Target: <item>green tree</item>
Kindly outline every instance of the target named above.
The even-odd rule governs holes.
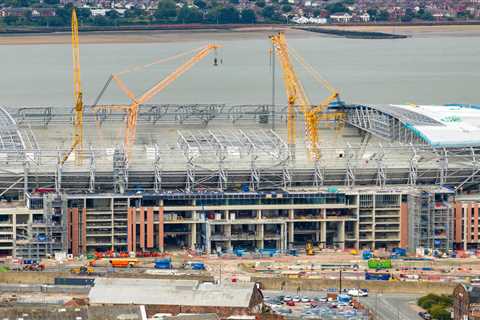
[[[386,10],[380,10],[377,15],[376,17],[376,21],[388,21],[390,17],[390,15],[388,11]]]
[[[125,11],[125,18],[137,18],[144,17],[145,15],[145,10],[138,8],[132,8]]]
[[[272,6],[267,6],[263,8],[261,13],[263,17],[268,18],[272,18],[275,13],[275,8]]]
[[[203,15],[201,11],[196,8],[190,8],[186,5],[184,5],[180,10],[178,15],[177,17],[177,21],[183,23],[199,23],[203,21]]]
[[[45,4],[52,5],[57,5],[59,4],[59,0],[45,0],[43,1]]]
[[[240,1],[238,0],[229,0],[230,3],[235,5],[239,4]]]
[[[104,16],[99,15],[94,17],[93,17],[92,21],[94,25],[99,26],[107,26],[111,25],[111,21],[109,20]]]
[[[238,23],[240,19],[240,15],[238,10],[236,8],[232,7],[226,7],[219,10],[219,16],[218,14],[219,23],[225,24],[234,23]]]
[[[71,15],[73,7],[73,5],[71,4],[67,4],[63,7],[60,7],[56,8],[55,12],[56,16],[60,18],[62,22],[62,26],[65,26],[70,25],[71,21]]]
[[[376,18],[378,14],[378,10],[375,8],[370,8],[372,9],[368,9],[367,12],[369,15],[371,19],[372,20],[376,20]]]
[[[422,9],[421,8],[417,14],[417,17],[420,19],[428,21],[433,21],[434,19],[433,15],[429,11]]]
[[[106,17],[111,20],[116,20],[120,18],[120,14],[115,10],[113,9],[106,12]]]
[[[444,306],[440,305],[434,305],[429,309],[429,313],[430,313],[433,319],[440,320],[449,320],[451,319],[451,315],[449,311],[446,310]]]
[[[330,14],[340,13],[347,12],[349,11],[347,7],[342,3],[340,2],[335,2],[337,3],[332,3],[327,5],[325,8],[329,13]]]
[[[157,9],[154,14],[155,18],[162,20],[169,19],[173,18],[177,16],[176,5],[176,3],[172,0],[161,0],[158,4]]]
[[[245,9],[241,11],[241,15],[240,22],[245,23],[252,23],[250,24],[256,23],[256,15],[254,11],[250,9]]]
[[[257,0],[255,3],[256,6],[260,8],[264,8],[266,4],[264,0]]]
[[[401,21],[405,22],[409,22],[413,20],[415,16],[415,14],[411,8],[407,8],[405,11],[405,14],[401,17]]]
[[[281,8],[281,9],[284,13],[288,13],[288,12],[292,11],[292,7],[290,5],[286,4],[285,6],[284,4]]]
[[[205,9],[207,6],[206,2],[202,0],[196,0],[192,3],[200,9]]]

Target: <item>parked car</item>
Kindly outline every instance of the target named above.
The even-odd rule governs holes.
[[[362,291],[364,290],[355,289],[351,289],[346,293],[349,295],[353,297],[364,297],[368,296],[368,292]]]
[[[431,315],[427,312],[419,312],[418,314],[421,318],[426,320],[430,320],[432,319]]]
[[[301,297],[301,302],[306,303],[307,303],[311,301],[309,297],[305,296]]]
[[[301,300],[300,296],[294,296],[292,299],[293,302],[300,302]]]
[[[290,300],[285,303],[289,306],[295,306],[295,302],[292,300]]]
[[[285,302],[287,302],[292,300],[292,297],[288,295],[284,297],[283,300]]]

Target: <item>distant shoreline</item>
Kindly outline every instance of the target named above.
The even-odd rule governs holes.
[[[450,36],[461,37],[480,36],[480,22],[465,24],[403,24],[399,25],[387,24],[328,25],[316,26],[284,25],[279,24],[227,25],[162,25],[162,29],[152,26],[145,28],[132,27],[120,29],[112,28],[99,30],[95,28],[81,28],[80,42],[86,44],[133,43],[168,43],[182,41],[202,42],[209,41],[228,41],[234,39],[261,39],[279,31],[286,31],[289,38],[295,37],[340,36],[352,34],[351,39],[359,35],[363,38],[372,39],[432,36]],[[67,27],[44,32],[38,30],[27,32],[16,32],[0,33],[0,45],[70,44],[71,40],[70,31]],[[325,34],[308,31],[303,29],[316,29],[317,27],[326,30]],[[379,34],[382,37],[371,37]],[[382,33],[389,36],[384,38]]]
[[[312,32],[326,34],[331,35],[353,39],[404,39],[408,37],[407,35],[388,33],[384,32],[372,31],[348,30],[328,28],[316,27],[300,27],[298,29]]]
[[[80,26],[79,32],[118,32],[141,31],[182,31],[186,30],[207,31],[222,31],[236,29],[252,29],[303,27],[308,28],[323,27],[327,28],[364,29],[371,29],[394,27],[406,28],[419,27],[429,27],[480,26],[480,20],[475,20],[471,21],[456,21],[434,22],[416,22],[404,23],[400,22],[342,23],[319,25],[275,24],[181,24],[158,24],[136,25],[108,26]],[[20,27],[4,27],[0,27],[0,36],[7,34],[47,34],[69,32],[71,27]]]

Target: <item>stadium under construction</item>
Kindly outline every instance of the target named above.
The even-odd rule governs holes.
[[[83,149],[61,162],[70,147],[70,135],[65,135],[65,128],[71,128],[75,110],[68,108],[42,107],[0,108],[0,255],[39,257],[65,250],[77,256],[97,250],[136,251],[164,251],[187,248],[210,253],[241,248],[249,250],[276,249],[283,252],[311,241],[325,248],[407,248],[412,251],[419,247],[442,250],[477,247],[478,240],[478,198],[466,194],[477,189],[480,178],[480,130],[477,126],[480,111],[470,106],[344,105],[345,127],[339,135],[330,121],[321,121],[319,127],[321,157],[313,162],[308,154],[303,121],[298,116],[296,149],[290,151],[287,141],[287,108],[264,105],[142,105],[138,114],[135,144],[128,151],[124,146],[123,132],[127,113],[121,110],[105,110],[97,112],[85,107]]]

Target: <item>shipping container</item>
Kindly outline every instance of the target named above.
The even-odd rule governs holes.
[[[368,262],[368,267],[371,269],[379,270],[380,269],[388,269],[392,268],[392,264],[391,259],[369,259]]]
[[[383,281],[387,281],[391,279],[391,275],[388,273],[372,273],[366,272],[365,275],[365,280],[374,280]]]

